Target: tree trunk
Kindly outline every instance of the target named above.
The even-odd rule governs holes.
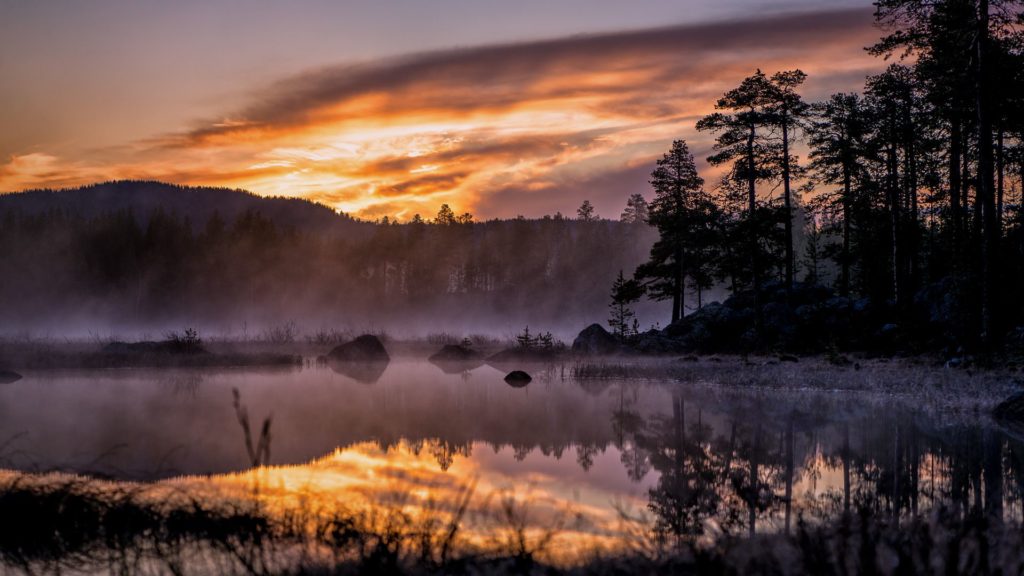
[[[916,153],[913,117],[908,108],[906,121],[907,129],[905,146],[907,181],[906,192],[908,207],[908,216],[905,223],[904,233],[906,237],[906,262],[905,277],[908,281],[904,292],[912,297],[918,288],[917,275],[918,268],[919,228],[918,210]]]
[[[756,164],[754,150],[754,144],[756,136],[756,127],[751,123],[747,140],[748,180],[748,215],[750,230],[748,230],[752,281],[754,294],[755,314],[755,330],[759,337],[762,324],[761,302],[760,289],[761,285],[758,259],[758,242],[755,225],[756,215]]]
[[[678,273],[677,276],[674,280],[671,322],[673,324],[677,322],[680,318],[679,312],[681,305],[681,291],[678,285]]]
[[[975,88],[978,128],[979,161],[977,194],[982,208],[983,225],[982,232],[982,336],[986,345],[991,348],[998,340],[997,311],[997,265],[999,232],[997,224],[993,186],[994,175],[992,114],[990,97],[991,91],[988,63],[989,25],[989,0],[979,0],[978,26],[976,47],[977,51],[976,66],[977,80]]]
[[[785,253],[785,280],[787,289],[791,289],[793,284],[794,268],[793,237],[791,194],[788,116],[784,110],[782,121],[783,154],[782,165],[782,172],[784,191],[785,221],[785,234],[786,238]]]
[[[1001,126],[997,131],[996,142],[996,155],[995,159],[996,165],[996,220],[997,228],[1001,234],[1003,223],[1005,174],[1004,131]]]
[[[897,178],[897,161],[895,148],[890,144],[887,153],[887,192],[890,215],[890,234],[892,254],[892,285],[893,297],[898,309],[903,304],[901,296],[903,288],[902,275],[902,262],[903,258],[900,232],[901,206]]]
[[[953,262],[958,264],[964,236],[964,223],[963,206],[961,202],[962,192],[961,173],[961,163],[963,138],[960,119],[956,118],[951,121],[949,167],[949,200],[954,233],[953,248],[956,258]]]
[[[845,297],[849,296],[850,290],[850,256],[851,222],[852,180],[850,167],[848,163],[844,161],[843,168],[843,196],[842,200],[843,222],[843,237],[840,288],[841,295]]]
[[[672,323],[674,324],[686,315],[686,308],[684,307],[686,303],[686,273],[683,267],[683,260],[686,253],[682,246],[677,244],[674,256],[675,260],[675,276],[672,280]]]

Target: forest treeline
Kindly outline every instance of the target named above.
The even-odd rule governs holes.
[[[714,150],[706,161],[727,171],[719,184],[706,188],[685,142],[679,139],[658,162],[650,180],[655,193],[648,220],[660,232],[658,241],[632,281],[617,281],[613,290],[613,327],[621,324],[618,309],[645,291],[651,298],[672,300],[673,322],[684,314],[688,298],[700,300],[701,291],[722,282],[734,292],[749,290],[761,324],[766,286],[791,290],[797,282],[831,285],[839,296],[888,308],[890,322],[919,322],[922,313],[951,327],[961,345],[995,346],[1022,321],[1024,285],[1024,214],[1021,209],[1024,180],[1024,41],[1020,3],[1003,0],[881,0],[875,3],[877,20],[885,35],[867,50],[889,62],[885,71],[867,78],[862,93],[837,93],[820,102],[806,102],[799,92],[807,76],[798,69],[767,74],[758,70],[716,101],[716,111],[698,121],[695,129],[715,136]]]
[[[216,209],[180,212],[158,206],[149,211],[127,208],[85,215],[71,208],[21,209],[15,204],[0,212],[0,320],[6,334],[23,330],[98,333],[121,329],[158,331],[187,324],[216,332],[255,330],[294,321],[302,329],[378,327],[412,335],[448,329],[520,331],[526,323],[539,327],[574,326],[604,314],[607,286],[620,269],[636,265],[655,238],[648,225],[590,218],[550,217],[476,222],[443,206],[436,217],[417,217],[408,222],[357,222],[337,214],[337,226],[295,226],[281,220],[278,205],[253,204],[230,219]],[[169,198],[180,192],[177,186],[144,183]],[[118,183],[129,196],[134,183]],[[74,197],[77,189],[54,193]],[[209,213],[207,220],[196,222],[194,216]],[[326,210],[314,205],[301,209]]]

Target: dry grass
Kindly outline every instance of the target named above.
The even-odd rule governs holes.
[[[538,533],[528,531],[527,509],[513,498],[498,498],[493,513],[498,528],[491,547],[471,545],[461,531],[473,489],[468,485],[452,505],[433,514],[413,516],[398,506],[383,506],[351,514],[323,513],[308,505],[272,515],[256,500],[207,502],[179,493],[155,493],[145,485],[100,482],[71,477],[17,475],[0,480],[0,568],[12,573],[90,572],[200,574],[540,574],[559,575],[658,573],[699,574],[1019,574],[1024,568],[1024,534],[1018,524],[1007,524],[982,516],[965,516],[942,509],[899,524],[890,517],[865,510],[815,524],[798,521],[793,532],[746,537],[724,537],[712,543],[684,540],[661,541],[639,528],[614,554],[595,550],[569,564],[552,565],[543,560],[562,526],[556,522]]]

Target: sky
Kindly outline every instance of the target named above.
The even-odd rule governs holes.
[[[114,179],[155,179],[185,184],[244,188],[260,194],[308,198],[363,218],[433,216],[441,204],[485,218],[571,213],[587,198],[603,217],[617,217],[630,193],[652,194],[646,181],[655,161],[677,137],[687,139],[699,161],[710,152],[711,136],[693,131],[697,118],[713,110],[716,97],[756,70],[802,69],[810,75],[803,93],[810,100],[861,88],[865,77],[885,66],[862,49],[880,35],[872,23],[870,0],[517,0],[177,0],[0,0],[0,191],[66,187]],[[698,165],[714,183],[714,174],[701,161]]]

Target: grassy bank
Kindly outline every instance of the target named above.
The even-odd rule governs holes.
[[[278,574],[615,574],[640,573],[709,574],[1010,574],[1024,571],[1024,533],[1018,524],[1005,524],[981,513],[964,515],[941,509],[904,521],[868,509],[844,513],[827,522],[814,524],[798,521],[791,533],[723,537],[711,542],[694,534],[653,534],[638,523],[615,551],[595,549],[568,561],[548,562],[558,527],[539,533],[526,530],[518,504],[499,503],[495,508],[499,526],[486,545],[470,541],[461,528],[470,494],[434,516],[415,517],[395,507],[355,514],[318,514],[310,507],[271,514],[254,501],[204,501],[180,492],[158,492],[146,485],[105,483],[72,477],[13,475],[0,482],[0,558],[4,569],[18,573],[90,572],[199,574],[216,573]]]

